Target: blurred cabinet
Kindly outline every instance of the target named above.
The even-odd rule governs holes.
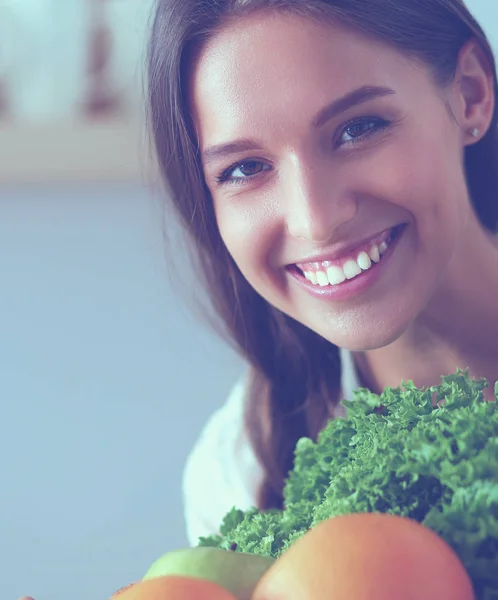
[[[81,180],[134,180],[143,176],[150,154],[144,125],[144,62],[149,23],[154,0],[0,0],[0,183]]]

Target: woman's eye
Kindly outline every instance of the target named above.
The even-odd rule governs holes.
[[[260,161],[252,160],[247,160],[236,164],[227,169],[216,178],[219,183],[224,183],[228,182],[235,183],[244,183],[248,180],[271,168],[270,166]]]
[[[254,161],[246,161],[248,162],[243,162],[238,165],[231,173],[231,177],[248,177],[253,176],[261,172],[264,165],[260,162]],[[235,174],[238,172],[240,173],[239,175]]]
[[[390,124],[383,119],[375,118],[362,118],[364,119],[357,120],[350,123],[344,127],[341,133],[338,146],[339,145],[347,143],[352,143],[379,130],[384,129]]]

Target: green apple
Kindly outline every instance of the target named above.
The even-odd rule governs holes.
[[[209,580],[227,589],[240,600],[250,600],[252,592],[262,576],[276,560],[271,557],[267,557],[245,553],[225,550],[212,547],[195,547],[168,552],[153,563],[145,575],[144,579],[168,575],[179,575]]]

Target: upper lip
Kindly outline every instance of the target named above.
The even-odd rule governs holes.
[[[378,231],[377,232],[353,241],[333,244],[324,249],[307,254],[303,254],[295,261],[287,264],[289,266],[310,263],[329,261],[335,261],[353,254],[354,251],[360,247],[365,245],[386,233],[391,231],[396,226],[392,226]]]

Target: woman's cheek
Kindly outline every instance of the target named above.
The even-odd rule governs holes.
[[[217,214],[218,224],[221,236],[230,254],[241,271],[250,281],[262,275],[276,242],[276,237],[274,233],[275,227],[274,223],[263,207],[262,208],[240,206],[226,206],[218,209]]]

